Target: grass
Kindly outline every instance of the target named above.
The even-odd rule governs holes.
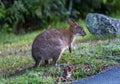
[[[54,84],[58,77],[59,78],[61,76],[63,71],[61,67],[53,67],[50,65],[47,67],[41,66],[33,70],[27,70],[24,74],[17,76],[8,78],[4,78],[10,75],[15,73],[16,70],[21,70],[30,67],[34,65],[34,62],[31,55],[31,47],[33,40],[40,32],[41,31],[36,31],[38,32],[29,33],[24,35],[20,35],[16,36],[12,34],[7,35],[7,34],[4,35],[0,37],[1,38],[0,47],[0,84]],[[94,36],[90,34],[88,30],[86,29],[85,24],[83,21],[79,21],[84,28],[87,33],[87,36],[85,37],[78,37],[75,45],[72,50],[73,50],[72,53],[69,53],[67,49],[62,55],[60,61],[59,59],[59,64],[71,65],[75,65],[78,67],[73,73],[71,77],[71,79],[69,79],[65,82],[69,82],[93,75],[99,72],[107,67],[115,65],[118,65],[120,62],[120,38],[118,37],[110,39],[110,38],[105,39],[107,38],[102,39]],[[59,27],[59,23],[55,25],[55,27]],[[66,23],[65,22],[66,26],[64,27],[68,27],[68,24]],[[64,23],[60,27],[63,28]],[[81,41],[85,40],[82,43]],[[60,82],[61,84],[64,82]],[[81,43],[79,43],[80,40]]]

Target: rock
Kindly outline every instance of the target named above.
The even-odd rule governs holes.
[[[88,29],[90,32],[91,33],[94,35],[113,35],[120,34],[120,20],[115,19],[104,15],[102,14],[93,13],[89,13],[86,17],[86,25]]]
[[[94,76],[90,76],[92,77],[82,79],[82,80],[75,81],[71,84],[120,84],[120,66],[113,66],[115,67],[111,67],[101,72]]]

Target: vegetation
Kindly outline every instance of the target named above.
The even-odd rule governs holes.
[[[24,33],[32,31],[46,28],[50,27],[50,24],[56,24],[56,22],[62,22],[66,21],[67,18],[71,17],[75,19],[85,19],[87,13],[91,12],[95,12],[99,13],[108,14],[119,13],[120,3],[120,1],[118,0],[51,0],[30,0],[1,0],[0,3],[0,33],[2,32],[6,33],[4,32],[10,33],[10,32],[18,34],[19,33]]]
[[[119,8],[120,10],[120,1],[118,0],[0,0],[0,84],[48,84],[61,83],[65,82],[69,83],[75,80],[82,79],[82,78],[91,76],[110,66],[117,65],[119,65],[120,61],[120,52],[119,54],[120,48],[120,35],[119,35],[115,38],[111,38],[108,36],[105,37],[93,36],[87,29],[84,21],[86,14],[90,12],[94,12],[106,14],[116,18],[120,19],[119,13],[120,14]],[[63,64],[65,66],[57,67],[53,67],[52,65],[48,65],[46,68],[42,62],[41,66],[35,69],[31,70],[28,68],[34,65],[34,60],[32,59],[31,52],[31,46],[34,39],[38,34],[46,29],[53,27],[54,28],[59,28],[64,29],[69,27],[67,20],[67,19],[71,17],[77,20],[84,27],[87,34],[87,36],[83,37],[77,37],[77,41],[74,46],[72,51],[74,52],[70,53],[69,53],[67,49],[62,55],[60,61],[59,59],[59,64]],[[63,77],[63,73],[64,69],[68,66],[76,66],[76,67],[73,71],[72,75],[69,79],[62,81],[64,80],[59,80],[60,77]],[[22,70],[25,70],[23,74]]]
[[[25,69],[34,65],[34,60],[32,59],[31,52],[31,46],[32,42],[36,35],[37,35],[41,32],[39,31],[37,32],[29,33],[25,35],[20,35],[14,36],[16,35],[12,34],[1,36],[0,49],[0,58],[1,56],[0,63],[0,83],[6,84],[10,83],[8,84],[36,84],[40,83],[47,84],[47,83],[52,84],[59,80],[57,79],[62,76],[63,71],[62,67],[54,67],[50,65],[46,66],[48,67],[43,66],[43,64],[39,67],[33,70],[27,70],[24,74],[20,75],[17,76],[16,71],[20,70]],[[92,36],[87,30],[83,21],[79,21],[85,29],[87,33],[88,33],[86,37],[78,37],[77,40],[78,40],[73,48],[73,51],[71,55],[68,51],[67,49],[62,55],[60,61],[59,59],[59,64],[63,64],[64,66],[65,67],[69,65],[77,66],[77,67],[73,72],[72,76],[64,82],[69,82],[93,75],[110,66],[117,65],[120,63],[119,53],[120,49],[120,40],[118,35],[118,37],[113,39],[114,38],[103,38],[103,39]],[[55,24],[61,28],[67,23],[65,23],[62,25],[58,23],[59,24]],[[16,74],[16,75],[12,77],[8,77],[12,74]],[[59,81],[59,83],[64,83],[61,81]],[[68,27],[68,25],[65,26]]]

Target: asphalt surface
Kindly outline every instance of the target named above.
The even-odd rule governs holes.
[[[120,66],[113,66],[115,67],[111,67],[93,76],[86,78],[85,78],[81,80],[75,81],[71,84],[120,84]]]

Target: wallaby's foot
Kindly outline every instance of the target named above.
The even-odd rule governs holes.
[[[69,52],[72,53],[72,49],[70,45],[69,48]]]
[[[50,64],[49,60],[45,60],[45,65],[46,65]]]
[[[35,63],[36,64],[32,67],[34,68],[38,67],[40,65],[40,61],[42,60],[36,60]]]
[[[37,68],[38,66],[36,64],[32,67],[34,68]]]
[[[50,64],[49,60],[45,60],[45,64],[42,66],[48,67],[48,64]]]
[[[56,67],[60,66],[56,63],[55,66]]]
[[[57,67],[60,66],[56,63],[53,63],[52,65],[53,67]]]
[[[58,61],[58,57],[54,57],[53,60],[53,64],[52,65],[56,67],[58,66],[57,61]]]

